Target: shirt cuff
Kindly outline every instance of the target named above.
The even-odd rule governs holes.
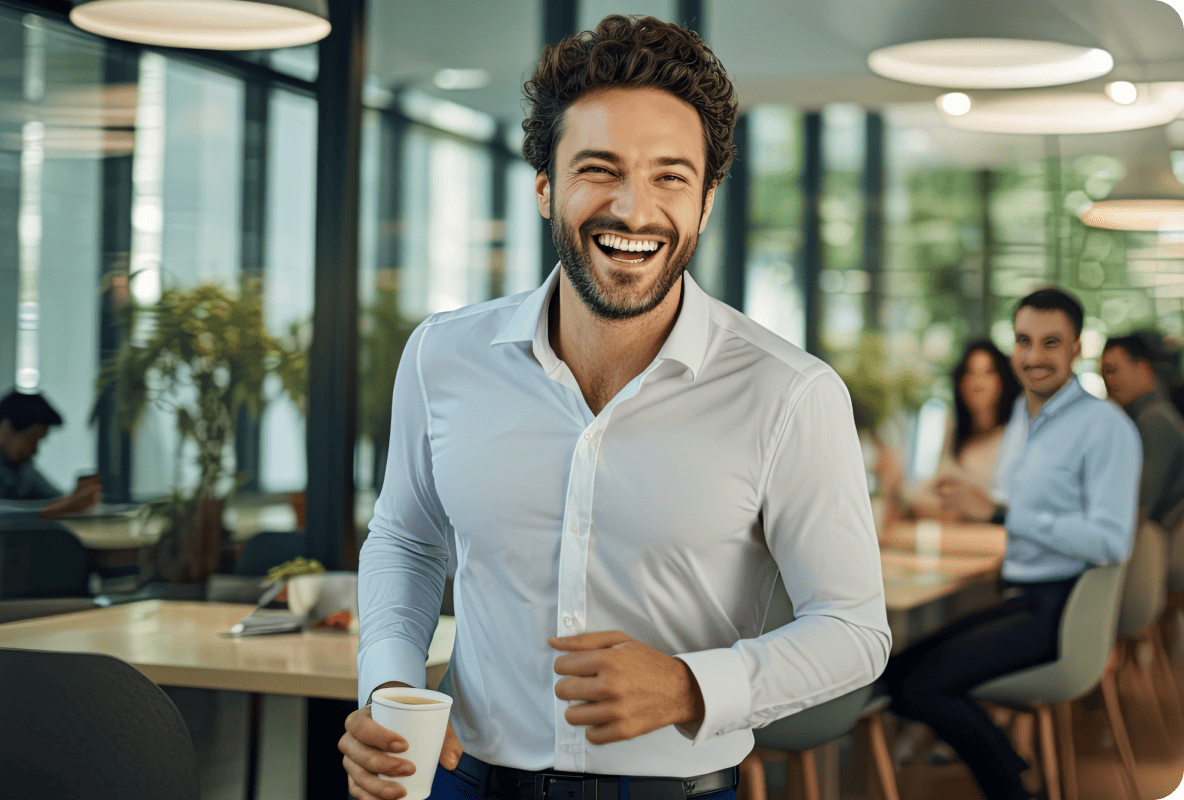
[[[1024,509],[1013,508],[1008,511],[1006,518],[1006,527],[1009,533],[1026,538],[1042,541],[1048,541],[1052,536],[1055,519],[1053,514],[1046,512],[1036,512]]]
[[[731,648],[700,651],[674,656],[686,663],[696,680],[704,700],[705,715],[696,732],[693,724],[675,726],[680,733],[697,745],[717,736],[746,727],[751,710],[751,693],[749,677],[741,655]]]
[[[405,683],[412,687],[421,688],[426,687],[426,656],[416,644],[404,639],[393,638],[371,643],[358,657],[358,687],[359,707],[364,707],[374,689],[382,684],[392,681]]]

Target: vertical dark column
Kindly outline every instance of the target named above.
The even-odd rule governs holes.
[[[265,240],[270,86],[256,79],[248,79],[245,85],[242,197],[241,279],[245,288],[251,287],[256,291],[262,291],[266,264]],[[242,487],[243,491],[258,491],[261,465],[261,428],[259,420],[254,420],[244,408],[236,422],[235,446],[237,470],[248,476]]]
[[[979,332],[984,335],[989,335],[993,316],[993,294],[992,275],[994,250],[993,229],[990,214],[990,199],[993,188],[993,174],[988,168],[977,172],[978,191],[981,204],[981,213],[980,222],[982,238],[981,283],[981,303],[979,319]]]
[[[508,178],[512,155],[506,145],[506,125],[499,122],[494,140],[489,149],[491,162],[489,243],[490,251],[489,298],[496,298],[505,295],[506,224],[508,192]]]
[[[805,350],[817,356],[822,356],[821,335],[821,312],[819,288],[819,277],[823,267],[823,252],[821,234],[820,204],[823,176],[823,121],[821,112],[810,112],[803,115],[803,164],[801,174],[801,185],[803,204],[803,239],[801,277],[804,298],[805,316]]]
[[[862,266],[868,277],[868,290],[864,298],[864,313],[865,327],[875,330],[881,329],[883,325],[882,310],[884,298],[884,276],[883,267],[884,231],[885,227],[884,212],[885,159],[884,150],[884,123],[882,114],[878,112],[867,112],[865,119],[865,152],[863,182],[865,229],[862,258]]]
[[[676,15],[676,22],[684,27],[697,32],[702,39],[706,40],[705,0],[677,0]]]
[[[378,285],[375,289],[375,302],[380,308],[385,302],[393,305],[392,312],[398,312],[398,292],[402,282],[402,271],[404,152],[409,121],[400,114],[387,110],[381,114],[379,155],[380,179],[378,203],[379,225],[377,256]],[[363,436],[368,433],[374,445],[374,460],[371,487],[380,491],[384,475],[390,435],[390,389],[388,385],[382,405],[388,410],[380,420],[371,425],[372,430],[358,432]],[[380,370],[380,365],[372,362],[367,367],[372,370]],[[359,397],[359,403],[372,402],[377,399]]]
[[[365,0],[339,0],[329,5],[332,30],[319,46],[318,109],[315,287],[308,404],[307,461],[308,465],[306,555],[321,561],[328,569],[356,567],[354,516],[354,463],[357,399],[359,154],[360,150],[361,92],[365,67]],[[319,796],[309,789],[305,796]],[[340,791],[339,777],[334,783]]]
[[[21,148],[19,144],[12,149],[0,149],[0,393],[4,393],[15,386],[20,253],[18,229],[21,183]],[[23,60],[25,27],[19,23],[19,15],[0,18],[0,53],[15,54],[6,59],[9,71],[0,74],[0,95],[19,101],[23,95],[24,65]],[[22,125],[14,120],[0,120],[0,140],[21,141]]]
[[[543,45],[557,45],[563,38],[577,33],[578,7],[578,0],[542,0],[542,21]],[[540,226],[540,280],[544,279],[551,271],[559,260],[558,254],[553,242],[551,226],[545,219],[544,224]]]
[[[734,141],[739,151],[729,170],[727,190],[724,197],[724,267],[722,300],[743,313],[745,301],[748,252],[748,212],[750,175],[749,160],[749,119],[746,113],[738,117],[734,133]]]
[[[131,244],[133,187],[132,178],[133,156],[129,154],[103,158],[101,166],[100,261],[98,265],[101,291],[99,298],[99,362],[116,355],[122,340],[122,332],[116,321],[118,309],[128,301]],[[105,498],[113,503],[131,501],[131,439],[115,417],[113,387],[109,387],[98,400],[95,415],[97,426],[97,462]],[[102,79],[105,86],[138,83],[139,55],[137,51],[106,43],[103,56]]]

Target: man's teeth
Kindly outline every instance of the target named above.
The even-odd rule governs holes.
[[[634,252],[656,251],[662,244],[656,241],[637,241],[624,239],[620,237],[606,234],[602,234],[597,238],[597,242],[603,246],[619,250]]]

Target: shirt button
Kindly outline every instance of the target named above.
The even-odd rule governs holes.
[[[572,627],[574,624],[574,620],[572,616],[568,615],[563,615],[563,623],[565,627]]]
[[[573,533],[578,533],[578,524],[574,524],[570,525],[569,530]]]
[[[590,440],[592,435],[593,434],[589,431],[590,432],[585,432],[584,437],[585,440]]]

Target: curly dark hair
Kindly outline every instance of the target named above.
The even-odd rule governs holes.
[[[601,21],[595,31],[587,31],[565,38],[556,46],[546,45],[534,74],[524,85],[524,94],[532,109],[522,124],[524,131],[523,156],[537,172],[550,176],[556,145],[562,135],[565,113],[569,106],[583,95],[600,89],[628,87],[663,89],[691,104],[697,111],[702,124],[706,153],[704,192],[723,179],[736,152],[732,137],[738,111],[734,88],[721,63],[694,31],[650,17],[640,18],[612,14]]]

